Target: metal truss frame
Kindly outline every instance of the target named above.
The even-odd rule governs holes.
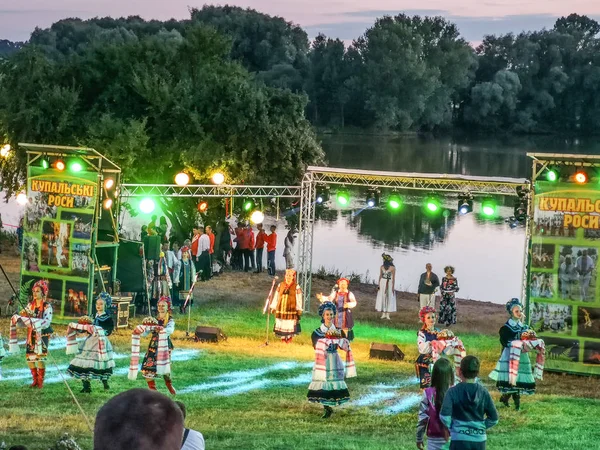
[[[299,282],[304,294],[304,309],[309,312],[312,282],[312,262],[314,239],[314,230],[316,199],[317,190],[319,185],[340,185],[346,187],[356,186],[370,188],[377,188],[393,190],[410,190],[434,192],[439,192],[453,195],[457,194],[517,196],[517,188],[529,190],[530,182],[526,179],[469,176],[441,174],[429,174],[374,171],[308,166],[302,181],[302,191],[299,224],[299,251],[297,268],[299,277]]]
[[[260,198],[299,198],[301,195],[301,186],[260,186],[238,185],[189,185],[183,186],[167,184],[121,184],[121,197],[145,197],[150,196],[173,197],[191,197],[214,198],[241,198],[245,197]]]

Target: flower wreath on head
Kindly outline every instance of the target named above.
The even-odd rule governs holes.
[[[523,309],[523,305],[518,298],[512,298],[511,300],[506,303],[506,309],[510,316],[511,315],[512,317],[512,309],[516,306],[520,306],[522,310]]]
[[[105,312],[111,308],[112,304],[112,298],[108,292],[103,291],[105,292],[101,292],[97,297],[96,300],[101,300],[104,302],[105,306]]]
[[[321,318],[322,318],[325,311],[327,310],[331,310],[334,316],[336,315],[337,309],[336,305],[333,303],[329,301],[325,301],[319,306],[318,313]]]
[[[434,313],[435,315],[436,311],[435,308],[434,308],[430,306],[425,306],[419,311],[419,315],[420,321],[424,323],[426,315],[430,313]]]
[[[167,310],[170,316],[172,315],[172,303],[170,297],[166,296],[161,296],[157,303],[157,306],[162,302],[167,304]]]
[[[337,284],[339,287],[339,285],[342,281],[346,281],[346,282],[349,288],[350,280],[348,278],[342,277],[337,280]]]
[[[383,253],[382,255],[383,261],[391,264],[392,262],[393,264],[393,259],[390,254]]]
[[[38,287],[40,288],[44,297],[48,296],[47,295],[49,290],[49,286],[48,281],[41,279],[37,281],[33,284],[32,291],[37,287]]]
[[[286,276],[288,273],[292,273],[293,275],[293,282],[296,283],[297,283],[297,271],[294,269],[286,269],[285,274]]]

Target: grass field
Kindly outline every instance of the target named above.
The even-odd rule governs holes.
[[[250,276],[234,274],[244,280],[226,278],[211,281],[198,290],[196,306],[192,315],[192,329],[198,324],[220,326],[229,337],[219,344],[198,344],[186,338],[187,316],[176,315],[175,349],[172,370],[177,396],[188,408],[187,426],[203,432],[209,449],[415,449],[416,411],[419,398],[413,362],[416,357],[416,324],[413,316],[397,317],[391,324],[378,321],[365,309],[357,314],[356,338],[352,346],[359,376],[348,381],[352,402],[337,409],[330,420],[321,420],[322,408],[305,400],[314,355],[309,334],[319,323],[317,316],[308,314],[302,319],[303,333],[289,346],[272,339],[270,346],[260,347],[265,339],[265,318],[261,313],[267,279],[258,281]],[[597,424],[597,412],[600,407],[600,381],[596,378],[546,374],[536,396],[524,398],[521,412],[499,406],[500,422],[488,435],[488,449],[583,449],[600,448],[600,429]],[[0,440],[10,445],[21,443],[32,449],[47,449],[67,430],[84,449],[92,449],[92,436],[52,363],[64,368],[70,360],[64,349],[65,327],[57,326],[47,374],[47,383],[42,391],[27,389],[30,379],[23,353],[6,357],[2,364],[5,379],[0,382]],[[131,330],[120,330],[110,338],[117,353],[117,373],[111,380],[111,391],[106,394],[96,382],[93,395],[80,394],[81,384],[71,378],[68,382],[92,422],[97,411],[108,398],[126,389],[146,386],[140,374],[135,382],[127,380]],[[486,334],[474,334],[463,328],[459,333],[469,352],[482,359],[482,380],[497,401],[498,395],[488,377],[500,352],[496,328],[494,324]],[[397,343],[406,354],[404,363],[368,360],[369,343],[376,342]],[[8,338],[8,319],[1,318],[0,329],[4,337]],[[159,390],[166,394],[165,385],[158,381]]]

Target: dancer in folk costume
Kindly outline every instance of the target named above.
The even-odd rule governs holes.
[[[521,394],[528,395],[535,393],[536,386],[535,377],[542,379],[544,358],[544,344],[542,340],[535,337],[535,333],[524,323],[525,317],[522,305],[518,298],[513,298],[505,305],[510,318],[499,330],[500,339],[503,349],[499,360],[495,368],[490,375],[490,378],[496,381],[496,385],[501,394],[500,400],[505,406],[509,407],[509,401],[512,395],[516,411],[520,409]],[[534,372],[532,368],[529,356],[523,349],[524,339],[534,339],[527,344],[528,350],[536,347],[539,352]],[[513,345],[513,341],[520,343],[522,345]],[[517,352],[513,351],[518,348]]]
[[[181,250],[181,261],[175,268],[173,281],[175,285],[176,298],[172,299],[175,306],[182,306],[182,303],[180,299],[180,292],[187,292],[191,289],[196,277],[195,267],[191,259],[191,250],[185,245]]]
[[[45,362],[48,351],[49,337],[53,332],[51,325],[53,313],[53,309],[51,305],[47,300],[49,286],[47,280],[39,280],[32,286],[32,299],[24,310],[12,317],[11,322],[10,353],[18,353],[18,345],[16,335],[16,327],[18,322],[27,327],[26,351],[27,362],[33,378],[33,383],[29,387],[42,389],[45,375]]]
[[[151,338],[148,349],[142,363],[142,375],[146,378],[149,389],[156,390],[155,378],[159,376],[157,372],[157,366],[160,362],[161,357],[159,350],[159,337],[160,331],[164,331],[169,354],[161,355],[169,360],[165,362],[169,367],[168,373],[163,374],[164,381],[170,393],[175,396],[176,392],[173,387],[170,372],[170,362],[173,345],[170,336],[175,331],[175,323],[172,316],[172,309],[171,300],[167,297],[161,297],[158,302],[157,327],[150,331],[145,331],[142,336],[151,334]]]
[[[354,321],[351,310],[358,304],[353,293],[348,290],[349,282],[348,278],[340,278],[330,295],[326,297],[321,293],[316,296],[322,302],[329,301],[333,302],[336,306],[338,313],[335,319],[335,323],[336,327],[343,330],[349,341],[354,340],[354,333],[352,329],[354,325]]]
[[[275,314],[276,321],[274,327],[274,333],[281,338],[282,342],[290,343],[295,335],[300,334],[300,320],[303,309],[303,298],[302,291],[296,280],[296,271],[293,269],[287,269],[285,273],[285,280],[278,285],[270,305],[271,313]]]
[[[153,298],[169,297],[172,285],[172,281],[170,276],[169,271],[167,260],[164,252],[162,250],[159,255],[159,260],[156,269],[157,270],[153,285]]]
[[[349,343],[342,330],[338,330],[334,323],[337,308],[332,302],[326,301],[320,305],[318,312],[322,319],[322,325],[313,332],[311,337],[315,353],[315,365],[312,372],[312,381],[309,386],[307,397],[310,402],[319,403],[324,406],[324,418],[330,417],[333,412],[332,406],[339,405],[348,402],[350,398],[348,388],[344,379],[356,376],[356,369]],[[338,353],[338,348],[346,352],[346,363],[343,363]]]
[[[451,266],[447,266],[443,269],[447,275],[443,277],[440,285],[440,289],[442,296],[440,303],[440,310],[438,319],[438,323],[448,326],[456,324],[456,305],[455,294],[459,291],[458,280],[453,276],[455,269]]]
[[[389,254],[382,254],[383,264],[380,268],[380,272],[379,283],[376,301],[376,311],[382,312],[381,319],[386,319],[391,320],[390,315],[391,312],[396,312],[395,276],[396,272],[393,262],[393,259]]]
[[[91,324],[79,323],[70,323],[67,337],[67,355],[79,350],[79,352],[71,362],[67,370],[70,375],[82,380],[83,386],[82,393],[92,393],[90,380],[94,379],[102,381],[105,390],[109,389],[108,379],[112,376],[115,365],[112,346],[108,338],[114,329],[114,322],[110,313],[110,309],[112,305],[112,298],[108,293],[102,292],[96,299],[96,315]],[[76,339],[77,331],[90,333],[79,349],[77,348]]]
[[[420,385],[421,390],[431,386],[431,367],[433,364],[433,354],[432,341],[437,341],[437,336],[440,330],[435,327],[435,317],[436,313],[434,308],[430,306],[424,306],[419,313],[419,318],[423,324],[422,328],[418,331],[417,343],[419,352],[419,356],[416,361],[416,372]]]

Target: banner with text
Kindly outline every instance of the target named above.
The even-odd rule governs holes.
[[[87,314],[90,276],[90,254],[97,196],[97,174],[93,172],[68,173],[49,168],[28,166],[27,190],[28,200],[24,222],[24,233],[22,254],[21,285],[31,285],[32,280],[45,279],[49,281],[49,300],[53,303],[54,315],[58,318],[76,317]]]
[[[528,277],[530,325],[546,341],[546,369],[556,371],[589,374],[600,374],[600,305],[598,293],[598,256],[600,245],[600,188],[590,184],[538,182],[535,186],[535,209],[532,230],[532,250]]]

